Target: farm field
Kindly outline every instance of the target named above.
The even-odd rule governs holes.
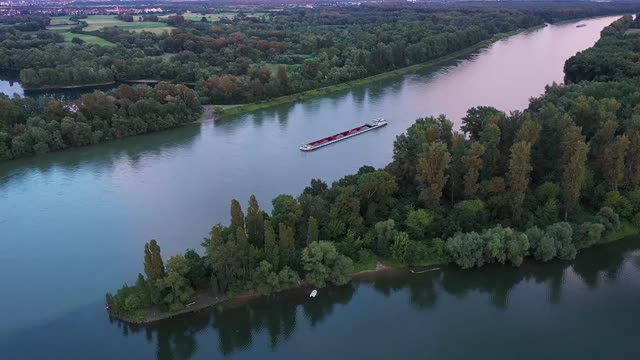
[[[79,38],[89,44],[93,44],[103,46],[114,46],[116,45],[106,40],[96,36],[83,34],[79,34],[68,32],[63,33],[65,42],[71,42],[73,38]]]
[[[186,12],[181,15],[187,20],[194,21],[200,21],[203,16],[210,22],[217,21],[224,18],[231,19],[239,13],[237,12],[230,12],[212,13],[208,13],[204,15],[201,13]],[[255,12],[251,13],[249,12],[243,12],[247,16],[260,16],[268,14],[264,12]],[[175,16],[177,13],[173,13],[160,16],[161,19],[165,19],[170,16]]]
[[[170,31],[174,28],[164,23],[158,22],[138,22],[140,21],[128,22],[122,21],[118,19],[113,15],[93,15],[83,20],[89,24],[83,30],[88,32],[93,31],[98,31],[104,28],[115,28],[132,31],[147,31],[155,33],[161,33],[164,31]]]

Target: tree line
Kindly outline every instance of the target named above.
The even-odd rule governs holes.
[[[82,96],[77,100],[69,102],[46,98],[19,97],[11,99],[4,95],[0,96],[0,160],[15,158],[93,144],[114,139],[172,128],[197,120],[201,111],[201,106],[193,91],[183,85],[160,83],[153,87],[123,85],[107,93],[97,91]]]
[[[534,4],[466,4],[441,6],[436,4],[367,4],[360,6],[322,6],[314,9],[292,8],[258,17],[242,16],[210,22],[190,21],[179,15],[169,17],[166,22],[177,29],[160,34],[127,31],[113,27],[91,32],[74,30],[104,38],[118,45],[114,48],[85,44],[64,44],[61,36],[38,42],[32,41],[51,31],[14,35],[7,47],[0,46],[0,69],[20,71],[22,84],[28,88],[67,86],[126,80],[152,79],[186,83],[198,83],[197,90],[202,103],[225,104],[257,101],[357,79],[431,60],[465,48],[498,34],[560,20],[638,10],[635,4],[600,4],[576,2],[558,5],[548,3]],[[129,22],[131,15],[122,15]]]

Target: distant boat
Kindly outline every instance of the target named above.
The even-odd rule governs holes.
[[[586,24],[580,24],[576,25],[577,28],[579,28],[587,26]]]
[[[355,136],[371,130],[373,130],[387,125],[386,119],[375,119],[370,122],[355,128],[330,136],[308,143],[304,144],[300,146],[300,150],[305,151],[311,151],[330,144]]]
[[[312,298],[315,298],[316,297],[318,293],[317,290],[314,289],[310,294],[311,299]]]

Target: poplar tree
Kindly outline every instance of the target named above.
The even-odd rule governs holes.
[[[626,181],[629,186],[634,187],[640,185],[640,118],[635,117],[629,127],[626,133],[629,140],[629,145],[628,154],[626,160],[626,166],[627,172],[626,177]]]
[[[598,173],[604,177],[606,163],[607,161],[607,149],[615,139],[615,133],[618,125],[615,120],[608,120],[603,125],[590,140],[590,148],[595,162],[594,167],[598,172]]]
[[[272,224],[268,219],[264,223],[264,249],[265,259],[277,270],[279,267],[279,259],[280,257],[279,252],[279,248],[278,244],[276,240],[276,235]]]
[[[524,120],[518,131],[516,135],[516,142],[528,142],[533,147],[536,143],[539,137],[541,130],[541,126],[530,118],[530,116],[526,115],[526,120]]]
[[[625,172],[625,159],[630,143],[626,135],[622,135],[616,137],[604,151],[604,161],[602,164],[602,169],[604,178],[612,190],[617,190],[619,185],[623,183]],[[634,156],[638,156],[635,153]]]
[[[307,239],[307,245],[313,242],[318,241],[319,235],[318,223],[314,216],[310,216],[308,220]]]
[[[283,268],[285,266],[294,267],[296,254],[295,253],[295,239],[294,232],[293,228],[282,223],[279,223],[279,246],[280,264]]]
[[[582,187],[586,171],[586,163],[589,150],[589,145],[586,143],[585,138],[580,127],[573,125],[566,130],[561,144],[562,150],[562,193],[565,205],[565,221],[568,216],[568,212],[576,208],[579,202]]]
[[[478,181],[483,164],[483,157],[485,149],[482,144],[475,142],[472,143],[470,148],[462,159],[463,166],[465,170],[464,179],[464,185],[463,194],[464,198],[469,199],[475,198],[478,188]]]
[[[527,142],[518,142],[511,147],[511,151],[509,163],[509,170],[507,174],[507,180],[510,187],[510,191],[512,200],[512,215],[515,222],[519,221],[521,217],[523,209],[523,205],[530,178],[530,173],[532,169],[530,164],[531,144]]]
[[[492,178],[498,166],[500,158],[500,154],[499,147],[501,135],[501,131],[498,125],[491,123],[485,126],[480,135],[480,142],[484,145],[485,149],[483,157],[483,162],[482,179],[487,180]]]
[[[150,242],[145,244],[144,251],[145,254],[144,259],[144,269],[148,279],[154,282],[159,279],[163,278],[165,274],[164,264],[161,256],[161,252],[160,247],[155,240],[151,240]]]
[[[242,211],[240,203],[234,198],[231,202],[231,228],[233,229],[233,233],[235,233],[237,229],[242,229],[244,232],[244,215]]]
[[[259,248],[263,246],[264,238],[264,214],[260,208],[255,195],[251,195],[249,200],[249,204],[247,212],[246,221],[246,226],[248,241],[253,245]]]
[[[451,158],[446,145],[439,141],[424,145],[424,150],[419,162],[418,171],[418,181],[420,184],[420,190],[419,199],[427,203],[438,204],[442,195],[442,191],[449,177],[446,173],[448,169]]]
[[[451,148],[452,163],[450,173],[450,189],[451,201],[453,204],[458,197],[463,193],[464,179],[464,175],[466,171],[464,167],[463,159],[465,155],[465,140],[463,135],[457,132],[454,132],[452,137]]]

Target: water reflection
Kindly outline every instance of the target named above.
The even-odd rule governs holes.
[[[337,305],[362,306],[362,299],[354,300],[354,296],[361,288],[373,288],[375,292],[387,298],[407,292],[408,296],[404,297],[413,308],[419,311],[439,312],[445,310],[439,308],[438,299],[446,295],[475,302],[482,302],[483,294],[488,296],[491,306],[504,312],[511,307],[510,296],[527,297],[529,292],[534,293],[526,284],[533,282],[547,288],[549,295],[545,298],[550,305],[559,305],[563,291],[577,284],[568,284],[565,278],[571,272],[575,272],[584,284],[593,289],[601,285],[596,279],[603,273],[610,282],[617,282],[625,263],[631,263],[636,272],[640,270],[640,257],[636,250],[640,245],[640,239],[627,239],[616,243],[584,251],[575,262],[527,263],[520,268],[511,268],[507,266],[489,266],[482,269],[465,271],[454,268],[446,268],[442,271],[414,274],[404,271],[393,271],[371,275],[369,279],[357,281],[347,286],[323,289],[320,297],[310,301],[306,290],[295,290],[283,295],[237,303],[163,322],[157,325],[143,326],[118,325],[125,335],[146,331],[147,339],[156,336],[157,359],[190,359],[199,347],[195,337],[197,333],[213,329],[217,337],[219,354],[227,356],[239,351],[256,351],[254,341],[266,335],[269,351],[275,351],[279,345],[288,341],[297,328],[315,328],[331,317]],[[541,302],[544,298],[533,298],[534,302]]]

